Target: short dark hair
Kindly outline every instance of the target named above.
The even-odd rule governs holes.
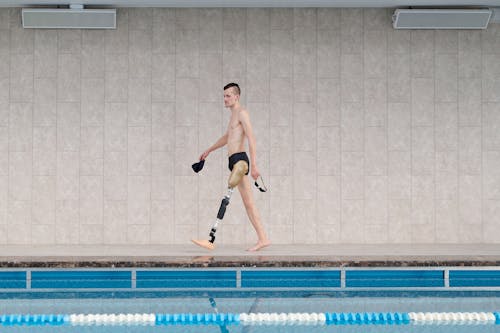
[[[239,85],[236,83],[230,83],[224,86],[224,90],[228,89],[229,88],[234,87],[236,92],[236,94],[240,95],[241,93],[241,91]]]

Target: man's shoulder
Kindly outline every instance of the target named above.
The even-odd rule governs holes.
[[[241,116],[245,117],[248,117],[249,115],[249,113],[247,109],[242,107],[239,112],[240,118]]]

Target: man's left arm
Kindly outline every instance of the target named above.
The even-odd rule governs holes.
[[[251,174],[254,179],[257,179],[260,175],[257,167],[256,156],[256,141],[251,124],[249,115],[247,111],[245,110],[240,112],[239,117],[247,138],[248,140],[249,149],[251,166]]]

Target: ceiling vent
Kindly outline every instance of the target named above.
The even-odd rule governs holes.
[[[492,15],[492,10],[488,9],[397,9],[392,17],[394,29],[486,29]]]
[[[45,29],[116,29],[116,9],[85,9],[80,5],[65,9],[31,8],[22,8],[22,22],[24,28]]]

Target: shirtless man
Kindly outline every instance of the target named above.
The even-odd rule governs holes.
[[[244,166],[245,175],[247,175],[249,163],[248,157],[245,151],[245,136],[248,140],[251,165],[250,169],[252,178],[256,181],[260,174],[256,162],[256,142],[251,125],[248,111],[240,105],[240,87],[235,83],[229,83],[224,88],[224,101],[225,107],[231,109],[231,115],[227,131],[220,139],[213,145],[200,155],[200,161],[205,160],[211,152],[228,145],[229,167],[231,171],[241,161],[245,161]],[[259,213],[255,205],[250,182],[248,177],[243,176],[237,185],[249,218],[256,232],[258,239],[257,243],[247,251],[257,251],[269,245],[270,242],[265,232],[261,222]],[[192,241],[197,244],[206,247],[198,241]],[[230,177],[229,182],[231,185],[233,172]]]

